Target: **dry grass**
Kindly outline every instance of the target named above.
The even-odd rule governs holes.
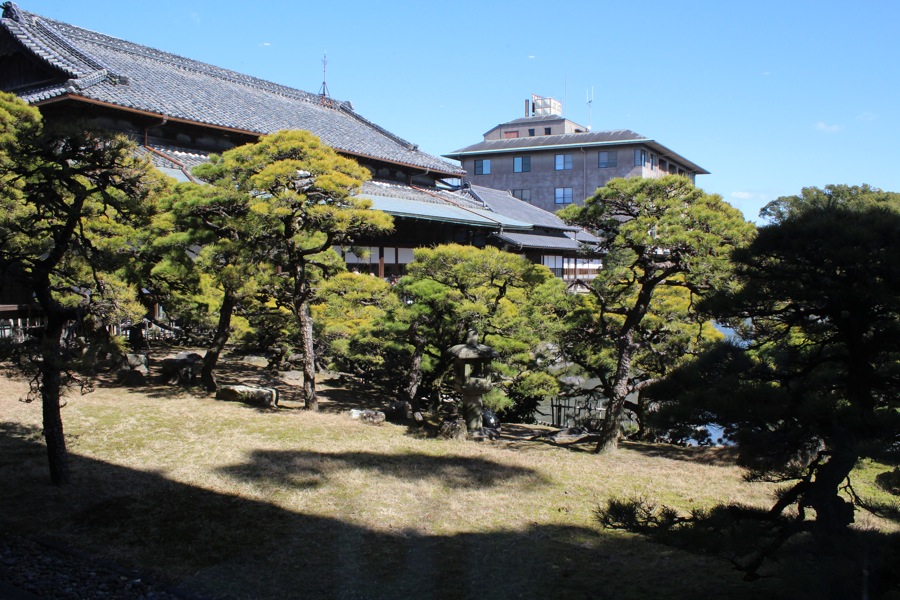
[[[599,529],[593,511],[609,497],[644,496],[686,510],[727,500],[766,507],[771,501],[771,487],[745,484],[724,450],[667,448],[629,443],[612,455],[597,456],[579,447],[564,449],[526,440],[532,429],[511,426],[500,441],[483,443],[436,441],[400,425],[366,426],[346,416],[350,407],[378,405],[378,400],[322,383],[322,412],[307,413],[289,392],[280,411],[265,411],[170,387],[150,386],[138,389],[104,386],[88,396],[70,396],[63,412],[75,484],[61,491],[48,485],[40,431],[40,406],[16,401],[26,390],[22,380],[0,379],[0,463],[3,467],[0,526],[21,533],[53,537],[85,552],[106,555],[124,565],[137,566],[210,598],[396,598],[412,595],[425,598],[512,597],[611,598],[692,597],[708,589],[737,598],[772,596],[778,588],[775,580],[746,583],[726,563],[647,542],[635,536]],[[232,363],[231,379],[259,380],[263,374]]]

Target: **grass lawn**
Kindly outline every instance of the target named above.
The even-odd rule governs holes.
[[[322,379],[320,413],[304,412],[295,392],[282,385],[282,409],[267,411],[156,383],[141,388],[102,386],[89,395],[70,394],[63,412],[74,484],[62,490],[49,485],[38,403],[18,402],[28,389],[20,378],[0,378],[0,507],[0,531],[55,539],[84,553],[107,557],[209,598],[695,598],[705,594],[729,598],[806,597],[802,585],[779,575],[748,583],[723,560],[652,543],[636,535],[601,529],[593,513],[608,497],[643,496],[685,510],[731,500],[760,507],[771,504],[773,486],[745,483],[724,449],[693,449],[626,443],[613,455],[590,454],[591,446],[562,448],[527,439],[532,430],[508,425],[499,441],[479,443],[431,440],[415,429],[393,424],[370,426],[348,418],[349,408],[380,406],[379,399],[338,386],[336,380]],[[260,381],[261,371],[232,361],[220,382]],[[891,525],[861,514],[861,526],[885,529]],[[856,492],[867,492],[871,486],[862,481]]]

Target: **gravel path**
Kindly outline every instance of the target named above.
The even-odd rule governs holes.
[[[0,598],[18,600],[202,600],[194,596],[176,592],[143,577],[139,574],[118,567],[100,559],[84,557],[53,544],[39,542],[10,534],[0,533]]]

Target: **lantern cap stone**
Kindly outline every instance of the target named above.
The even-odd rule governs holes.
[[[459,359],[464,360],[492,359],[499,355],[492,347],[478,343],[478,338],[477,333],[474,329],[470,329],[467,336],[466,343],[453,346],[447,351],[453,356]]]

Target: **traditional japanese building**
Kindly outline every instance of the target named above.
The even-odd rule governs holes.
[[[349,102],[309,93],[36,15],[6,1],[0,21],[0,89],[13,92],[39,109],[46,120],[82,121],[88,126],[130,136],[159,169],[180,180],[191,179],[190,169],[214,154],[258,139],[260,135],[286,129],[309,130],[340,153],[354,159],[371,171],[372,181],[365,184],[361,195],[372,199],[374,207],[394,215],[396,228],[389,237],[369,240],[370,256],[364,260],[347,253],[347,262],[385,277],[402,274],[414,248],[448,242],[501,246],[553,267],[560,276],[577,272],[564,266],[578,255],[579,243],[592,238],[561,222],[558,218],[500,192],[477,186],[454,187],[448,181],[458,181],[466,175],[462,168],[428,153],[361,116]]]

